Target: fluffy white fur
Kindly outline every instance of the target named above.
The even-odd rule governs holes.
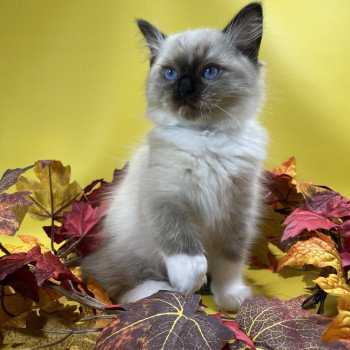
[[[256,225],[259,213],[260,187],[259,183],[267,136],[256,117],[263,97],[263,75],[261,63],[252,63],[247,57],[229,49],[230,39],[223,31],[204,29],[186,32],[167,37],[157,32],[151,38],[151,50],[155,61],[150,70],[147,92],[149,106],[148,117],[155,122],[155,127],[148,133],[145,143],[136,153],[130,162],[126,177],[113,193],[104,224],[105,236],[101,249],[84,260],[83,269],[85,275],[92,275],[120,302],[134,301],[162,289],[193,292],[199,289],[206,280],[207,272],[211,277],[211,288],[217,305],[227,310],[236,309],[252,292],[243,282],[242,271],[248,252],[249,245],[256,235]],[[223,83],[217,82],[217,92],[202,98],[208,108],[198,109],[199,115],[193,116],[173,107],[160,78],[161,68],[172,63],[172,58],[178,54],[182,60],[192,62],[191,54],[196,53],[201,45],[207,46],[205,61],[216,60],[228,68],[222,72]],[[143,24],[147,28],[142,32],[147,35],[157,29]],[[186,239],[181,237],[181,227],[184,232],[191,232]],[[245,30],[240,21],[239,30]],[[232,28],[235,37],[240,37]],[[193,237],[195,244],[189,243]]]

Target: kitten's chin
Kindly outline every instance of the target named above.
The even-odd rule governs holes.
[[[183,118],[187,120],[195,120],[199,118],[200,116],[200,112],[196,106],[189,104],[184,104],[178,108],[178,115],[182,118]]]

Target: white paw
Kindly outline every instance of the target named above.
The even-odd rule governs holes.
[[[229,311],[237,311],[244,301],[252,296],[252,292],[251,288],[245,285],[241,282],[236,282],[226,286],[223,288],[218,290],[212,285],[212,290],[214,298],[214,301],[219,308]]]
[[[177,254],[170,256],[165,256],[164,259],[166,266],[170,283],[173,288],[177,291],[182,292],[194,292],[200,289],[201,286],[206,283],[207,261],[205,257],[201,255],[192,256],[184,254]]]

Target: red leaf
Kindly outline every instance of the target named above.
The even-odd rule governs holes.
[[[350,215],[350,200],[342,196],[338,193],[330,190],[321,192],[315,193],[311,198],[307,200],[306,205],[306,209],[312,211],[317,214],[330,218],[342,218]]]
[[[321,229],[329,230],[335,227],[339,227],[339,225],[334,223],[330,220],[316,213],[302,209],[298,208],[287,217],[283,224],[286,226],[283,235],[281,239],[283,241],[289,238],[297,236],[305,230],[310,231]]]
[[[103,201],[106,197],[123,179],[126,173],[128,167],[128,163],[121,169],[115,169],[113,174],[113,178],[111,182],[107,182],[102,179],[96,180],[89,185],[84,188],[84,193],[86,194],[86,198],[93,208],[95,208],[101,205]],[[101,185],[96,189],[92,189],[99,183]]]
[[[75,248],[84,256],[96,251],[99,245],[99,240],[101,233],[100,225],[100,220],[102,216],[102,210],[99,208],[94,209],[89,203],[80,201],[73,203],[71,212],[64,213],[63,225],[60,231],[61,235],[66,239],[71,239],[74,241],[79,241]]]
[[[67,279],[71,280],[75,282],[80,282],[78,278],[74,275],[72,273],[69,268],[64,265],[59,259],[50,252],[41,255],[37,260],[34,273],[36,277],[38,285],[41,287],[46,280],[50,278],[57,280]]]
[[[321,341],[321,336],[329,324],[331,319],[315,314],[307,310],[303,310],[300,306],[305,297],[303,296],[287,301],[282,301],[276,298],[272,299],[266,299],[262,297],[256,297],[246,300],[240,308],[236,316],[236,320],[241,330],[245,332],[254,342],[255,346],[259,349],[293,350],[300,349],[316,349],[323,350],[332,349],[336,350],[349,349],[344,342],[333,342],[328,344]]]
[[[343,252],[339,254],[341,258],[342,266],[345,268],[349,268],[350,266],[350,252]]]
[[[346,252],[350,252],[350,219],[349,221],[345,221],[342,225],[343,235],[344,240],[343,245],[343,247]]]
[[[162,349],[166,350],[185,349],[197,350],[210,349],[219,349],[224,341],[232,338],[232,332],[218,320],[203,313],[196,312],[198,307],[200,296],[188,293],[184,294],[173,292],[161,291],[151,296],[137,301],[137,302],[125,304],[128,311],[117,313],[109,325],[104,328],[96,344],[95,350],[124,349]]]
[[[7,276],[13,273],[17,270],[30,263],[36,262],[36,260],[41,256],[40,247],[36,246],[26,253],[16,253],[9,255],[7,255],[0,257],[0,282],[4,280],[6,276]]]
[[[62,233],[62,226],[57,226],[55,225],[53,229],[54,237],[54,242],[59,244],[63,242],[63,241],[67,239]],[[51,226],[42,226],[43,229],[49,238],[51,237]]]
[[[220,320],[227,327],[232,330],[236,339],[244,342],[251,349],[255,350],[256,348],[253,342],[247,335],[247,334],[240,330],[237,322],[232,320],[224,320],[221,318],[222,314],[220,313],[216,313],[216,314],[209,315],[212,316]]]
[[[12,287],[16,292],[27,298],[34,300],[35,302],[39,302],[39,288],[36,279],[34,275],[30,270],[28,266],[23,266],[15,271],[11,274],[6,276],[3,282],[4,285],[8,285]]]
[[[110,305],[106,305],[104,308],[107,310],[113,310],[113,311],[117,310],[122,311],[126,311],[126,309],[120,304],[108,304]]]

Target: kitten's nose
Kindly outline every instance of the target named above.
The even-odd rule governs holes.
[[[195,82],[189,77],[182,77],[178,82],[177,92],[177,96],[179,99],[183,99],[185,98],[195,91]]]

